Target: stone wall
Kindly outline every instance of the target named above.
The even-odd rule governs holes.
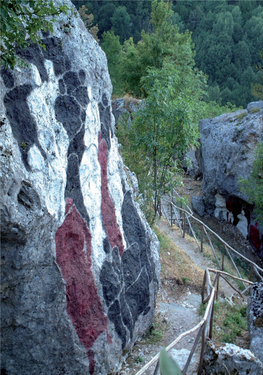
[[[0,130],[1,182],[1,230],[2,294],[2,350],[1,373],[10,375],[37,374],[104,374],[117,371],[125,355],[150,326],[153,320],[159,279],[158,241],[133,198],[133,194],[118,151],[118,142],[114,133],[114,118],[112,114],[110,98],[112,89],[105,55],[97,43],[86,30],[76,11],[69,1],[62,1],[72,8],[69,14],[60,16],[55,24],[53,34],[43,33],[42,40],[46,50],[32,44],[27,49],[18,51],[18,55],[23,58],[28,66],[1,70]]]

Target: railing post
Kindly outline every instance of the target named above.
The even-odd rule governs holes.
[[[186,223],[186,215],[184,211],[183,216],[183,238],[185,238]]]
[[[218,296],[220,283],[220,274],[218,274],[217,284],[216,291],[216,300],[218,300]],[[224,271],[224,263],[225,247],[222,252],[222,261],[221,270]]]
[[[216,300],[218,300],[219,288],[219,281],[220,275],[217,280],[216,289]]]
[[[203,252],[203,247],[204,233],[204,229],[202,224],[201,231],[201,252]]]
[[[251,265],[249,279],[249,281],[252,281],[253,273],[254,268],[252,264]]]
[[[158,360],[154,371],[153,375],[157,375],[159,370],[159,360]]]
[[[212,339],[212,335],[213,323],[214,307],[214,300],[213,303],[211,313],[210,323],[209,332],[209,339]]]
[[[224,271],[224,258],[225,252],[225,248],[224,246],[222,257],[222,265],[221,270]]]
[[[205,329],[203,329],[202,336],[201,350],[199,364],[198,371],[198,375],[201,375],[202,374],[203,360],[205,349],[205,339],[206,341],[205,334]]]

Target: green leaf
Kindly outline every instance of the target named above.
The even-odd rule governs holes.
[[[161,375],[182,375],[182,373],[177,363],[169,356],[168,356],[165,348],[163,348],[160,353],[159,360]]]

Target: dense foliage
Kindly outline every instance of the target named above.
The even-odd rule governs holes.
[[[246,107],[248,103],[258,98],[256,90],[253,97],[251,90],[251,84],[256,85],[260,77],[256,69],[259,62],[258,51],[262,49],[263,43],[263,6],[261,0],[224,0],[190,1],[183,0],[179,1],[171,1],[173,10],[172,23],[177,24],[181,32],[188,30],[192,32],[192,36],[196,51],[195,61],[198,68],[208,75],[208,92],[207,101],[214,101],[221,105],[225,105],[229,102],[238,106]],[[98,24],[99,30],[98,35],[100,39],[110,31],[118,36],[121,44],[133,37],[133,44],[140,44],[145,37],[141,32],[150,33],[154,28],[151,22],[151,1],[143,0],[128,1],[104,0],[96,0],[94,1],[72,1],[78,8],[84,4],[94,16],[94,22]],[[114,81],[120,81],[117,76]],[[130,54],[132,54],[132,47],[130,47]],[[106,43],[104,38],[104,48]]]
[[[262,63],[258,65],[257,64],[258,74],[258,78],[259,76],[258,82],[252,85],[252,91],[253,95],[261,99],[262,101],[263,97],[263,70]],[[263,49],[259,54],[261,60],[263,63]]]
[[[41,45],[41,39],[39,34],[39,30],[50,31],[54,30],[52,25],[55,20],[53,17],[68,10],[68,6],[62,5],[56,8],[51,0],[6,0],[1,2],[0,13],[0,28],[1,32],[0,47],[1,65],[9,66],[13,69],[17,61],[16,49],[19,47],[24,48],[32,41]]]
[[[200,100],[203,96],[206,80],[205,76],[194,67],[194,54],[190,36],[188,32],[180,34],[177,26],[170,23],[173,13],[167,3],[152,1],[151,22],[154,30],[151,34],[143,33],[141,42],[136,46],[130,41],[123,58],[123,65],[128,65],[126,61],[134,61],[137,67],[134,73],[130,71],[128,66],[125,74],[127,87],[134,93],[145,97],[143,105],[135,115],[130,129],[125,121],[118,125],[118,137],[125,151],[124,156],[125,161],[138,177],[146,214],[153,201],[155,215],[158,210],[161,196],[166,192],[177,186],[180,181],[180,161],[191,145],[197,145],[198,129],[198,121],[203,110]]]

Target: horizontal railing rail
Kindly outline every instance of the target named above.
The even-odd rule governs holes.
[[[203,361],[205,350],[205,346],[208,338],[211,339],[212,337],[213,319],[214,303],[216,295],[216,290],[215,285],[217,282],[220,273],[221,274],[227,276],[231,278],[240,280],[239,278],[232,275],[228,273],[218,270],[207,268],[204,273],[201,296],[202,296],[202,303],[208,303],[205,312],[204,316],[200,322],[188,331],[182,333],[170,344],[166,348],[167,353],[173,348],[185,337],[198,331],[195,339],[190,353],[182,371],[182,374],[185,375],[191,362],[193,356],[196,350],[196,349],[201,337],[201,346],[199,363],[197,373],[199,375],[202,373]],[[153,375],[157,375],[159,371],[159,353],[153,357],[136,375],[142,375],[151,366],[155,364]],[[215,273],[216,276],[212,285],[211,281],[210,272]],[[250,288],[254,283],[248,280],[241,279],[245,283],[249,284]],[[228,280],[228,282],[235,291],[236,289]]]
[[[212,234],[228,249],[229,249],[239,257],[247,262],[259,271],[259,273],[263,273],[263,269],[254,262],[249,259],[239,252],[232,247],[225,241],[215,232],[199,219],[195,217],[189,207],[187,206],[189,210],[187,210],[177,205],[172,201],[165,198],[163,198],[162,201],[165,201],[172,207],[170,217],[171,217],[170,221],[167,212],[164,208],[163,203],[161,206],[161,211],[164,217],[165,217],[171,226],[174,222],[176,225],[176,219],[172,219],[173,214],[178,217],[177,211],[183,212],[183,217],[182,219],[183,223],[183,227],[185,227],[185,222],[187,219],[189,223],[190,222],[189,218],[193,219],[194,221],[199,223],[202,227],[202,231],[207,237],[212,250],[217,262],[220,269],[221,265],[215,251],[215,249],[208,233]],[[199,249],[203,249],[204,235],[201,237],[200,245],[192,227],[191,222],[189,227]],[[235,263],[233,259],[230,254],[231,261],[240,277],[241,276]],[[182,229],[182,225],[178,222],[178,226]],[[259,277],[262,278],[262,275],[259,274]],[[182,233],[184,231],[181,229]]]
[[[185,375],[190,364],[194,353],[201,338],[201,348],[198,369],[198,375],[202,374],[203,361],[206,343],[208,338],[211,339],[212,335],[214,302],[218,295],[220,277],[237,293],[243,298],[245,294],[253,284],[251,280],[252,276],[252,270],[263,281],[263,269],[258,265],[233,248],[215,232],[199,219],[194,216],[190,207],[185,204],[186,209],[175,204],[173,197],[170,199],[162,198],[160,212],[166,219],[171,226],[175,224],[179,227],[183,237],[185,237],[186,229],[186,224],[188,224],[189,229],[192,234],[199,249],[203,252],[205,235],[214,255],[219,269],[207,268],[204,273],[201,296],[202,296],[202,303],[208,303],[205,312],[203,319],[195,326],[189,330],[180,334],[171,344],[166,347],[167,352],[174,347],[185,337],[197,331],[198,331],[188,358],[182,371],[182,374]],[[231,252],[238,256],[251,265],[250,280],[243,279],[231,253]],[[157,375],[159,371],[159,353],[149,361],[136,375],[141,375],[151,366],[155,364],[155,369],[153,375]],[[220,262],[211,238],[211,235],[215,236],[224,246],[221,263]],[[236,276],[224,271],[224,259],[226,252],[238,276]],[[201,237],[200,244],[192,226],[191,219],[201,225]],[[241,281],[245,289],[241,292],[231,283],[230,279]],[[216,274],[212,285],[210,273]],[[181,200],[179,194],[175,192],[176,196]],[[169,208],[165,208],[165,203]]]

